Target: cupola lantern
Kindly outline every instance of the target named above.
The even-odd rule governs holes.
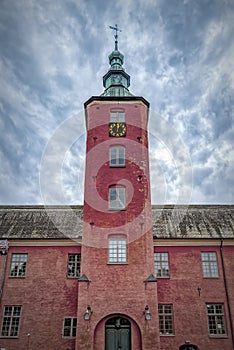
[[[109,26],[111,30],[115,30],[115,47],[109,56],[109,63],[111,67],[107,73],[103,77],[103,85],[105,90],[102,96],[133,96],[128,89],[130,85],[130,77],[125,71],[123,67],[124,60],[124,56],[118,49],[118,32],[121,31],[116,24],[115,27]]]

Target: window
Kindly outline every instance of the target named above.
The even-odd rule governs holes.
[[[124,111],[111,111],[110,116],[110,122],[125,122],[125,115]]]
[[[174,334],[174,330],[173,313],[173,308],[172,304],[159,304],[158,307],[159,317],[159,321],[160,335],[167,335]]]
[[[73,317],[66,317],[65,319],[64,317],[63,328],[63,337],[76,337],[76,330],[77,322],[77,318]]]
[[[208,320],[209,332],[210,336],[219,336],[226,335],[226,329],[225,324],[224,313],[223,304],[208,304],[206,305],[207,309],[207,314]]]
[[[218,268],[217,261],[216,252],[203,252],[201,253],[202,259],[203,277],[208,278],[214,278],[219,277],[218,272]]]
[[[109,255],[108,262],[111,263],[126,263],[127,261],[127,243],[125,238],[117,238],[111,237],[108,242],[108,251]]]
[[[116,210],[121,210],[125,209],[125,187],[118,186],[114,186],[109,188],[109,209]]]
[[[25,277],[26,269],[27,258],[27,254],[12,254],[12,257],[10,271],[10,277]]]
[[[1,335],[3,337],[17,337],[19,332],[19,325],[21,313],[21,306],[5,306],[4,308],[4,312],[2,324]]]
[[[156,277],[163,278],[169,278],[170,274],[169,267],[169,260],[168,253],[165,252],[161,253],[160,253],[156,252],[158,253],[154,253],[154,265],[155,273]]]
[[[121,167],[125,166],[125,148],[120,146],[115,146],[110,148],[110,166],[113,167]]]
[[[68,257],[68,262],[67,277],[74,278],[78,278],[80,275],[81,257],[81,254],[69,254]]]

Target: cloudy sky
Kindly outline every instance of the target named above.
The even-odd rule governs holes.
[[[234,151],[233,147],[234,133],[234,0],[118,0],[114,1],[100,0],[1,0],[0,21],[0,188],[0,204],[83,204],[83,193],[85,138],[83,103],[92,95],[99,95],[103,92],[102,79],[108,68],[108,55],[114,48],[113,34],[108,26],[118,24],[122,31],[119,36],[119,47],[125,56],[125,68],[131,77],[131,92],[137,96],[144,96],[150,103],[151,108],[149,125],[152,203],[157,204],[171,203],[204,204],[230,204],[234,202]]]

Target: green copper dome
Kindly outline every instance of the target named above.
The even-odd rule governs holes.
[[[125,71],[123,67],[124,60],[124,56],[118,49],[117,33],[115,36],[115,48],[109,56],[109,63],[111,67],[107,73],[103,77],[103,85],[105,90],[101,96],[133,96],[128,89],[130,85],[130,77]],[[110,27],[111,29],[118,30],[116,24],[116,27]]]
[[[109,56],[109,62],[113,70],[113,68],[119,69],[122,69],[122,67],[124,60],[124,56],[120,51],[116,50],[114,50]],[[114,67],[115,66],[117,67]]]

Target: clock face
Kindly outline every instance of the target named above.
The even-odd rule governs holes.
[[[121,137],[126,136],[126,124],[124,123],[120,123],[116,122],[114,123],[110,123],[109,126],[109,135],[112,136],[117,137]]]

